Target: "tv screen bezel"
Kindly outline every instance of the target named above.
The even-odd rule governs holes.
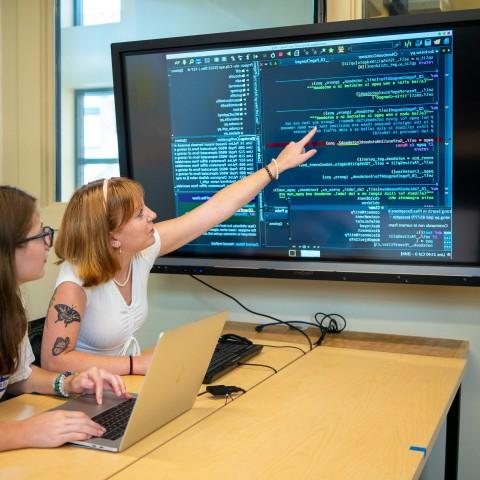
[[[436,26],[442,29],[463,23],[480,22],[480,9],[463,11],[370,19],[241,31],[118,43],[111,45],[120,170],[122,176],[133,178],[132,159],[129,136],[125,90],[124,56],[133,53],[143,53],[151,50],[174,52],[182,49],[195,48],[209,49],[221,47],[246,46],[260,42],[270,43],[330,38],[334,36],[368,33],[372,31],[424,26],[428,28]],[[480,286],[480,265],[469,265],[423,264],[414,262],[331,261],[299,262],[246,258],[212,258],[174,253],[158,258],[151,271],[158,273],[220,275],[246,277],[287,278],[422,284]]]

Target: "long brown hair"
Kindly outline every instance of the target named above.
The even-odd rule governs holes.
[[[15,264],[15,253],[17,248],[22,248],[18,243],[26,237],[32,226],[32,221],[36,208],[36,201],[34,197],[16,188],[7,186],[0,186],[0,375],[9,375],[15,372],[18,367],[20,355],[20,346],[27,329],[27,320],[25,310],[22,302]]]
[[[78,189],[71,198],[64,213],[59,233],[55,245],[55,251],[60,263],[67,260],[77,268],[77,272],[85,287],[95,286],[110,280],[120,269],[120,264],[109,239],[110,232],[114,232],[126,223],[133,217],[134,213],[143,203],[144,192],[142,187],[139,183],[127,178],[117,177],[108,180],[105,195],[103,190],[104,180],[94,181]]]

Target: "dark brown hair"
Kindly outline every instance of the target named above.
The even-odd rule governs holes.
[[[95,286],[110,280],[120,269],[120,264],[109,239],[109,233],[113,232],[125,224],[133,217],[134,213],[143,203],[144,192],[142,186],[135,181],[127,178],[117,177],[108,180],[105,201],[103,189],[104,180],[94,181],[78,189],[71,198],[64,213],[59,233],[55,245],[55,251],[60,263],[67,261],[74,265],[78,270],[78,274],[85,287]]]
[[[0,186],[0,375],[11,375],[18,369],[20,354],[20,347],[27,328],[27,319],[21,296],[15,264],[15,253],[17,248],[22,248],[18,243],[26,237],[32,226],[32,221],[36,208],[36,201],[34,197],[16,188],[7,186]]]

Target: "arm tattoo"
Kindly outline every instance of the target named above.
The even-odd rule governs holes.
[[[80,322],[80,314],[75,310],[75,306],[70,307],[64,304],[56,304],[55,309],[58,314],[58,319],[54,323],[60,322],[64,322],[66,328],[70,323],[76,322]]]
[[[63,337],[58,337],[55,341],[52,350],[52,354],[53,356],[57,356],[64,352],[68,347],[70,343],[70,339],[69,337],[61,338]]]

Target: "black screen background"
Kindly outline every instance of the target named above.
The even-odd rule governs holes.
[[[173,193],[173,178],[170,142],[170,120],[168,85],[165,51],[153,51],[124,54],[123,62],[125,115],[125,124],[118,130],[125,133],[127,149],[125,161],[129,164],[129,174],[144,186],[146,194],[145,201],[158,215],[158,221],[175,217],[175,203]],[[480,176],[480,164],[478,157],[480,142],[480,118],[478,114],[480,106],[479,75],[477,66],[480,62],[480,51],[475,48],[480,42],[480,28],[474,24],[466,26],[444,25],[438,28],[453,29],[454,43],[454,101],[453,208],[453,244],[454,262],[444,262],[450,264],[478,265],[480,261],[480,195],[477,183]],[[240,249],[237,253],[217,254],[233,258],[264,259],[276,258],[273,253],[260,249]],[[383,32],[387,34],[430,30],[432,26],[394,29]],[[193,252],[177,252],[173,255],[209,257],[211,250],[204,251],[200,248]],[[339,33],[338,38],[347,38],[347,34]],[[368,31],[364,35],[372,35],[378,32]],[[362,36],[362,32],[355,32],[354,37]],[[369,257],[367,261],[383,260]],[[188,101],[180,96],[177,101]],[[414,263],[410,257],[405,263]],[[294,262],[302,259],[287,259]]]

